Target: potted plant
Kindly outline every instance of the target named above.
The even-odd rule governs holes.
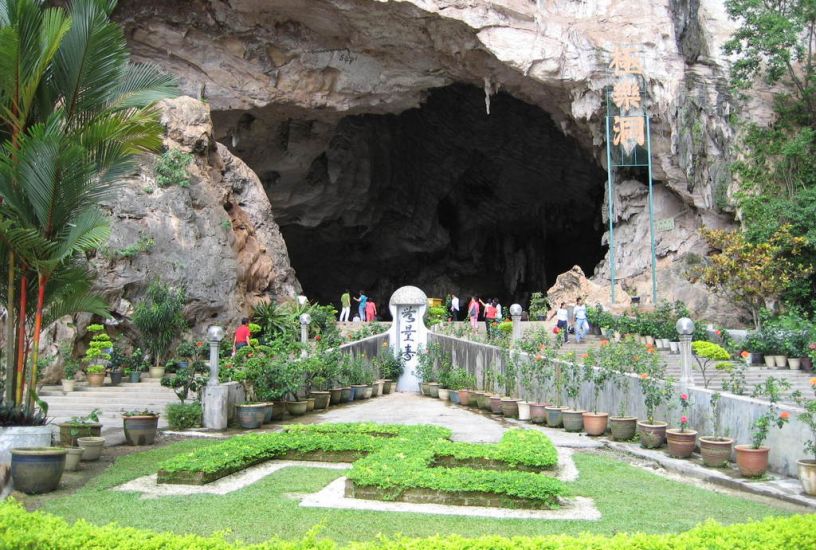
[[[806,494],[813,496],[816,495],[816,398],[806,398],[798,391],[793,394],[794,401],[805,410],[798,414],[797,418],[807,426],[811,432],[811,438],[804,442],[804,449],[807,455],[813,458],[804,458],[797,461],[798,470],[800,481]],[[816,397],[816,378],[811,378],[809,382],[812,391]]]
[[[529,312],[530,318],[540,321],[544,321],[549,308],[549,299],[541,292],[533,292],[531,295],[529,307]]]
[[[58,487],[65,465],[67,450],[63,448],[53,447],[24,447],[11,449],[11,474],[14,484],[14,489],[29,494],[41,494],[53,491]]]
[[[547,426],[553,428],[558,428],[563,426],[563,411],[570,408],[562,405],[562,397],[564,389],[564,365],[562,361],[557,360],[550,363],[554,365],[553,369],[552,388],[554,396],[553,398],[554,404],[545,407],[547,414]]]
[[[525,390],[532,393],[534,387],[538,388],[537,397],[543,394],[549,387],[551,371],[548,367],[549,362],[546,361],[546,356],[541,352],[546,351],[546,345],[542,343],[539,352],[534,354],[527,364],[530,373],[525,376],[531,379],[529,389],[525,385]],[[546,423],[547,417],[546,405],[546,394],[542,400],[538,400],[529,403],[530,411],[530,421],[536,424],[542,424]]]
[[[89,386],[94,387],[100,387],[104,385],[105,373],[106,370],[104,365],[95,364],[90,366],[86,367],[86,378]]]
[[[65,393],[74,391],[75,383],[75,376],[81,367],[78,362],[69,356],[65,360],[64,369],[63,367],[64,373],[62,381],[62,388]]]
[[[686,458],[690,457],[694,450],[696,442],[697,431],[687,429],[688,425],[688,410],[690,406],[689,397],[687,393],[682,393],[680,396],[681,415],[680,420],[680,429],[666,429],[666,435],[669,455],[678,458]]]
[[[715,467],[721,467],[727,464],[730,459],[732,450],[733,442],[732,438],[725,437],[721,430],[721,418],[720,403],[721,395],[719,392],[712,394],[710,403],[713,429],[713,434],[709,436],[701,436],[699,439],[700,451],[703,462],[706,466]]]
[[[433,379],[433,364],[434,360],[433,353],[434,349],[434,344],[430,344],[427,348],[424,349],[420,346],[417,356],[417,366],[415,371],[416,375],[420,382],[420,389],[421,395],[430,396],[429,384]]]
[[[155,378],[161,378],[165,374],[163,365],[172,344],[179,332],[187,327],[183,312],[184,305],[186,301],[186,291],[182,288],[173,288],[156,279],[148,287],[144,299],[135,304],[132,321],[142,337],[143,348],[150,352],[153,362],[150,369],[150,377]]]
[[[641,347],[632,340],[627,340],[614,345],[603,346],[609,350],[601,356],[608,369],[615,374],[613,382],[618,391],[619,397],[617,415],[609,418],[610,428],[612,439],[616,441],[629,441],[635,436],[637,427],[637,417],[626,416],[629,401],[631,382],[631,371],[633,363],[633,357],[642,352]]]
[[[758,477],[764,475],[768,468],[769,454],[770,449],[764,445],[769,433],[770,428],[775,425],[781,429],[789,419],[790,415],[786,410],[779,414],[777,403],[781,399],[783,391],[790,388],[788,381],[769,376],[763,383],[756,386],[753,393],[753,397],[765,397],[768,401],[767,410],[755,420],[752,429],[752,441],[750,445],[735,445],[736,461],[741,474],[746,477]]]
[[[648,448],[659,448],[664,444],[667,423],[662,421],[655,421],[655,414],[658,407],[669,400],[673,392],[671,380],[665,378],[665,366],[661,365],[659,359],[652,348],[646,348],[644,352],[637,356],[640,381],[647,418],[645,422],[639,421],[637,424],[640,435],[641,446]]]
[[[581,366],[577,364],[575,352],[570,352],[565,355],[564,374],[564,389],[571,408],[567,409],[562,412],[562,420],[565,431],[570,432],[581,432],[583,429],[583,414],[585,410],[579,408],[579,400],[583,379],[583,375]]]
[[[112,345],[110,337],[105,331],[104,325],[99,324],[91,324],[86,329],[93,334],[85,354],[86,370],[87,379],[90,386],[98,387],[103,385],[105,376],[106,364],[111,358]]]
[[[814,361],[816,361],[816,342],[810,342],[807,347],[807,352],[806,356],[802,360],[802,370],[808,372],[814,371]]]
[[[593,398],[591,410],[583,413],[583,424],[585,432],[591,436],[598,436],[603,435],[606,431],[609,415],[607,412],[598,412],[598,404],[600,394],[608,382],[610,374],[610,370],[604,365],[597,360],[594,350],[589,349],[584,358],[584,380],[592,385]],[[604,346],[604,350],[609,349],[609,346]]]
[[[151,445],[154,443],[159,419],[159,413],[146,409],[144,410],[137,410],[122,412],[124,432],[126,439],[128,445],[134,446]]]
[[[101,435],[102,424],[99,421],[100,409],[94,409],[84,417],[72,417],[69,421],[58,424],[60,435],[60,444],[64,447],[73,447],[77,446],[77,438],[93,436],[98,437]]]

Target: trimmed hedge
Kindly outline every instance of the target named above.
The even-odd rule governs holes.
[[[558,498],[567,494],[566,486],[559,480],[527,471],[480,469],[465,467],[433,467],[437,456],[449,456],[459,460],[479,459],[538,469],[554,468],[557,464],[556,449],[545,435],[537,431],[517,429],[508,430],[499,444],[476,444],[456,443],[449,441],[450,429],[424,425],[386,425],[359,423],[355,424],[325,424],[293,426],[283,433],[242,435],[224,442],[171,458],[159,465],[159,482],[203,484],[267,460],[294,452],[305,454],[319,451],[328,452],[359,453],[359,458],[347,475],[356,486],[380,488],[383,499],[398,499],[406,489],[427,489],[454,493],[482,492],[534,500],[555,508],[558,504]]]
[[[575,537],[560,535],[509,538],[493,536],[470,539],[456,535],[420,539],[403,537],[351,544],[341,548],[349,550],[622,550],[626,549],[685,550],[704,548],[708,550],[756,549],[769,550],[810,550],[816,547],[816,515],[800,515],[781,518],[769,518],[759,522],[723,526],[713,522],[707,522],[685,533],[660,535],[620,534],[610,537],[586,534]],[[122,550],[337,550],[341,547],[332,541],[309,536],[300,541],[288,542],[273,539],[259,544],[230,543],[218,536],[206,537],[153,532],[146,530],[119,527],[115,525],[95,526],[83,520],[70,524],[60,517],[40,512],[29,513],[17,502],[10,500],[0,503],[0,548],[35,550],[99,550],[103,549]]]

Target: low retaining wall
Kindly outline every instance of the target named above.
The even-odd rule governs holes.
[[[770,449],[770,469],[775,472],[794,477],[798,476],[796,461],[805,457],[803,442],[811,437],[810,429],[796,417],[803,409],[780,404],[779,410],[791,413],[790,422],[781,429],[771,428],[766,444]],[[498,366],[497,370],[503,372],[508,352],[499,347],[429,332],[429,343],[438,343],[444,351],[451,353],[454,366],[466,368],[477,380],[478,387],[482,388],[485,365]],[[751,429],[756,419],[767,410],[767,401],[721,392],[720,405],[722,430],[738,444],[749,444],[751,440]],[[688,391],[691,404],[688,415],[690,428],[697,430],[699,435],[709,435],[712,429],[710,401],[714,391],[692,386]],[[645,419],[646,415],[639,378],[631,374],[629,397],[622,406],[626,415]],[[600,393],[598,405],[600,411],[616,414],[623,398],[612,380]],[[668,421],[670,426],[679,426],[679,390],[668,407],[661,407],[656,415],[656,420]],[[591,406],[593,395],[592,384],[583,382],[578,404],[584,408]],[[519,386],[516,394],[527,400],[535,400],[542,395],[541,388],[532,387],[531,395]],[[522,360],[530,360],[526,353],[517,352]]]
[[[383,344],[388,344],[389,340],[389,334],[386,330],[386,332],[341,345],[339,351],[350,354],[354,357],[363,357],[369,359],[376,357],[382,352]]]

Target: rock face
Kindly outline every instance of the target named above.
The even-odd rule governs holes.
[[[679,280],[685,254],[704,252],[695,230],[704,223],[725,224],[732,101],[726,89],[727,65],[720,47],[733,29],[719,0],[195,0],[183,3],[121,0],[116,16],[125,26],[135,58],[158,63],[176,75],[189,95],[205,95],[213,109],[216,136],[260,175],[307,292],[323,298],[343,287],[367,285],[383,294],[404,283],[421,284],[434,291],[453,289],[491,293],[498,285],[503,296],[516,298],[535,288],[545,288],[559,271],[579,263],[589,273],[604,253],[604,207],[599,198],[605,189],[604,89],[616,79],[608,67],[612,51],[621,46],[631,46],[643,63],[651,120],[656,197],[662,217],[675,217],[679,231],[659,238],[660,299],[688,298],[706,316],[722,312],[700,289]],[[447,139],[451,134],[476,135],[485,128],[476,117],[472,96],[460,104],[473,116],[458,116],[453,104],[421,133],[401,119],[417,112],[426,117],[435,99],[464,89],[482,96],[478,111],[485,117],[511,119],[497,94],[500,90],[550,119],[558,136],[548,135],[550,150],[570,151],[542,167],[535,165],[535,147],[521,150],[521,162],[507,154],[507,132],[482,133],[493,142],[487,148],[471,141]],[[649,275],[641,209],[645,173],[617,175],[619,271],[636,288]],[[468,211],[466,197],[475,197],[481,219],[495,215],[495,222],[474,226],[471,219],[456,219],[452,228],[443,221],[445,211]],[[563,174],[582,172],[576,188],[585,199],[575,207],[545,200],[572,190]],[[544,125],[535,115],[512,121],[520,140]],[[494,182],[494,194],[486,197],[467,187],[475,172]],[[525,233],[504,235],[499,228],[514,221],[513,213],[520,210]],[[533,168],[546,183],[543,191],[519,168]],[[518,197],[481,214],[480,207],[498,198]],[[598,239],[586,248],[574,228],[591,227],[587,239]],[[608,256],[594,275],[600,285],[608,277]],[[572,212],[588,210],[593,218],[568,222]],[[532,210],[547,211],[537,228]],[[441,150],[433,138],[446,137]],[[513,185],[528,192],[514,196]],[[323,289],[316,281],[333,278]]]
[[[114,314],[109,333],[136,337],[129,321],[133,307],[151,281],[158,278],[174,286],[185,285],[188,299],[185,314],[195,336],[203,336],[209,323],[232,327],[260,300],[284,300],[300,293],[300,286],[289,263],[286,246],[272,215],[268,199],[257,177],[246,165],[213,139],[209,107],[189,96],[162,102],[162,124],[166,127],[165,147],[193,154],[193,160],[189,167],[190,181],[187,187],[176,185],[162,188],[157,184],[154,169],[158,155],[148,155],[141,159],[139,171],[117,190],[116,195],[103,205],[112,218],[112,233],[108,247],[91,260],[96,280],[95,287],[110,303]],[[90,318],[81,314],[76,321],[58,323],[48,329],[44,335],[47,354],[57,353],[54,342],[82,338]],[[44,382],[57,382],[62,372],[61,363],[56,363],[45,373]]]
[[[624,311],[631,306],[631,300],[629,296],[619,284],[615,290],[618,295],[615,304],[611,304],[609,285],[602,286],[586,278],[584,273],[579,266],[575,266],[570,270],[558,275],[555,283],[546,293],[552,309],[556,309],[562,303],[569,305],[575,304],[577,299],[581,298],[589,307],[599,304],[612,311],[619,313]]]

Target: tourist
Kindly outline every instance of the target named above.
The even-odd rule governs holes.
[[[358,314],[360,320],[365,321],[366,319],[366,305],[368,298],[365,294],[363,290],[359,290],[359,296],[354,298],[355,301],[359,303],[358,308]]]
[[[376,321],[377,310],[376,305],[373,299],[369,298],[366,303],[365,310],[365,318],[368,323]]]
[[[470,319],[471,328],[475,330],[478,326],[478,320],[480,308],[479,304],[480,300],[478,302],[476,297],[471,297],[470,301],[468,305],[468,315]]]
[[[351,299],[349,290],[347,288],[341,296],[341,305],[340,322],[349,322],[350,307],[350,303]]]
[[[459,298],[455,295],[451,295],[450,308],[451,317],[453,321],[458,321],[459,313]]]
[[[235,333],[233,349],[233,353],[242,348],[249,345],[250,335],[250,331],[248,325],[249,319],[245,317],[241,321],[241,325],[236,329]]]
[[[576,301],[576,305],[573,310],[576,343],[580,343],[584,339],[589,329],[587,318],[587,313],[586,306],[582,303],[582,299],[579,297]]]
[[[496,319],[501,322],[502,316],[502,307],[499,302],[498,298],[494,298],[493,303],[495,304],[497,311],[496,315]]]
[[[492,338],[492,326],[496,321],[497,310],[496,306],[498,302],[494,297],[494,299],[486,303],[480,300],[479,301],[485,308],[484,312],[486,330],[488,339]]]
[[[548,320],[552,320],[553,317],[556,317],[557,321],[556,327],[559,329],[560,333],[563,333],[563,339],[564,343],[568,343],[568,311],[564,302],[561,302],[560,307],[550,316]]]

